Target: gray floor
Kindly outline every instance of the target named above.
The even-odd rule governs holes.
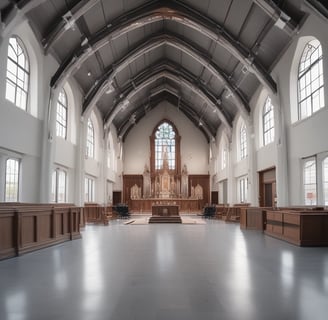
[[[240,231],[239,225],[207,220],[207,225],[123,225],[123,221],[117,221],[108,226],[88,226],[83,232],[83,239],[70,242],[0,262],[0,320],[36,320],[40,319],[81,320],[113,319],[172,320],[242,319],[246,320],[289,319],[319,320],[328,318],[328,248],[300,248],[253,231]]]

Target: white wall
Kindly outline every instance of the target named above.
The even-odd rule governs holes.
[[[305,41],[315,37],[320,41],[323,49],[323,59],[324,75],[325,97],[326,106],[328,102],[328,44],[327,21],[313,14],[308,17],[308,18],[297,36],[279,62],[275,68],[273,73],[278,80],[278,89],[280,92],[281,107],[283,111],[283,115],[286,120],[285,126],[286,132],[288,159],[287,178],[289,185],[288,195],[289,194],[288,204],[293,205],[298,205],[303,204],[302,181],[302,158],[328,151],[327,127],[328,115],[328,108],[326,107],[304,120],[295,122],[295,110],[297,109],[296,88],[295,84],[299,59],[304,48]]]
[[[184,116],[178,109],[167,102],[162,102],[145,116],[129,133],[124,143],[124,174],[142,174],[146,163],[149,167],[150,151],[149,138],[157,124],[163,119],[168,119],[174,123],[181,137],[181,165],[186,164],[189,174],[208,174],[209,170],[209,146],[205,137],[201,131],[196,129],[189,119]]]

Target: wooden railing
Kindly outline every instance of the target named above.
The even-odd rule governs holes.
[[[10,203],[0,203],[0,260],[12,257],[60,243],[66,241],[81,238],[80,230],[81,208],[70,204],[44,204]]]

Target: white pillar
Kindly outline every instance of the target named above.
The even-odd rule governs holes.
[[[56,105],[54,97],[56,96],[51,89],[49,101],[45,115],[43,123],[42,151],[41,156],[41,170],[40,193],[40,203],[49,203],[51,199],[50,200],[51,190],[51,181],[53,168],[53,164],[55,153],[55,138],[56,133],[55,129],[56,121]]]
[[[77,141],[76,152],[76,164],[75,171],[76,169],[75,180],[75,192],[74,201],[75,205],[79,206],[83,206],[84,204],[84,188],[85,166],[85,162],[86,142],[85,144],[86,138],[86,132],[85,128],[84,119],[83,117],[80,117],[80,121],[77,130],[80,134],[78,134],[79,140]]]

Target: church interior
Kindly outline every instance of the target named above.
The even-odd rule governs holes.
[[[328,100],[328,4],[318,0],[91,0],[1,0],[0,8],[0,319],[12,320],[65,319],[238,319],[326,319],[326,303],[328,296],[328,112],[325,104]]]

